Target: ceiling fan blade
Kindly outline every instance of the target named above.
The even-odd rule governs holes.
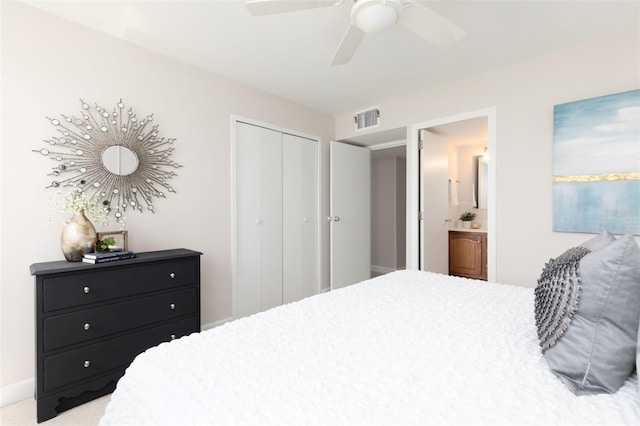
[[[444,50],[464,37],[466,32],[450,21],[420,3],[416,2],[414,5],[404,10],[400,20],[401,24],[413,31],[431,43]]]
[[[289,12],[307,9],[310,9],[333,5],[336,0],[246,0],[246,6],[249,13],[255,16],[259,16]]]
[[[364,37],[365,33],[353,25],[350,25],[343,37],[331,61],[331,65],[339,65],[348,63],[354,54]]]

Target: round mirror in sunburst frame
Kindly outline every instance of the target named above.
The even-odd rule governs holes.
[[[152,125],[153,113],[139,120],[131,108],[126,109],[121,99],[111,111],[96,104],[92,107],[81,99],[81,115],[63,115],[59,118],[47,118],[59,133],[45,142],[48,147],[33,151],[48,157],[56,163],[50,172],[51,182],[46,188],[57,188],[72,187],[96,198],[120,221],[127,210],[155,212],[154,198],[165,198],[167,192],[176,192],[167,181],[177,175],[174,170],[182,166],[170,159],[173,152],[174,138],[165,139],[159,136],[158,125]]]

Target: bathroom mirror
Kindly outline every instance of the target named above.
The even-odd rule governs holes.
[[[474,156],[473,167],[474,165],[473,175],[475,179],[474,192],[475,207],[481,209],[486,209],[488,205],[488,163],[484,155]]]
[[[54,160],[55,165],[48,174],[51,178],[50,188],[72,187],[77,191],[87,192],[90,197],[97,195],[101,202],[119,221],[127,210],[148,211],[155,212],[154,198],[164,198],[166,193],[175,191],[168,180],[177,175],[174,170],[182,166],[170,159],[175,139],[166,139],[158,136],[158,125],[152,125],[153,114],[139,120],[130,107],[127,111],[121,99],[111,112],[97,104],[93,107],[81,100],[80,116],[64,115],[59,118],[47,118],[58,133],[50,139],[44,141],[48,147],[33,151]]]

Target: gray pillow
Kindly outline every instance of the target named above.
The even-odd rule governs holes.
[[[640,315],[640,249],[633,236],[626,235],[607,244],[605,240],[611,240],[604,233],[582,245],[595,249],[580,260],[579,270],[582,286],[578,308],[570,325],[562,337],[551,347],[544,354],[550,368],[571,391],[578,395],[616,392],[635,369],[637,354],[638,327]]]
[[[568,250],[564,253],[546,264],[534,293],[535,301],[535,318],[538,336],[543,353],[557,343],[569,327],[577,311],[582,287],[579,271],[579,261],[591,251],[584,247],[576,247]]]
[[[639,326],[637,338],[636,359],[636,370],[638,377],[638,390],[639,402],[640,400],[640,324],[639,325]],[[639,324],[640,320],[639,318]]]
[[[556,344],[558,340],[562,337],[572,321],[578,306],[582,285],[579,273],[579,262],[586,254],[604,248],[617,239],[605,229],[600,234],[577,247],[571,248],[546,264],[540,277],[534,293],[535,299],[535,319],[539,341],[543,354],[548,349]]]
[[[586,248],[592,252],[599,250],[606,247],[613,242],[617,240],[612,234],[605,230],[604,230],[595,237],[581,244],[580,246]]]

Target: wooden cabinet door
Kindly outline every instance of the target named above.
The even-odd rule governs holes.
[[[477,233],[455,232],[450,232],[449,237],[449,274],[479,279],[486,279],[486,268],[484,268],[486,248],[486,238],[484,234]]]

